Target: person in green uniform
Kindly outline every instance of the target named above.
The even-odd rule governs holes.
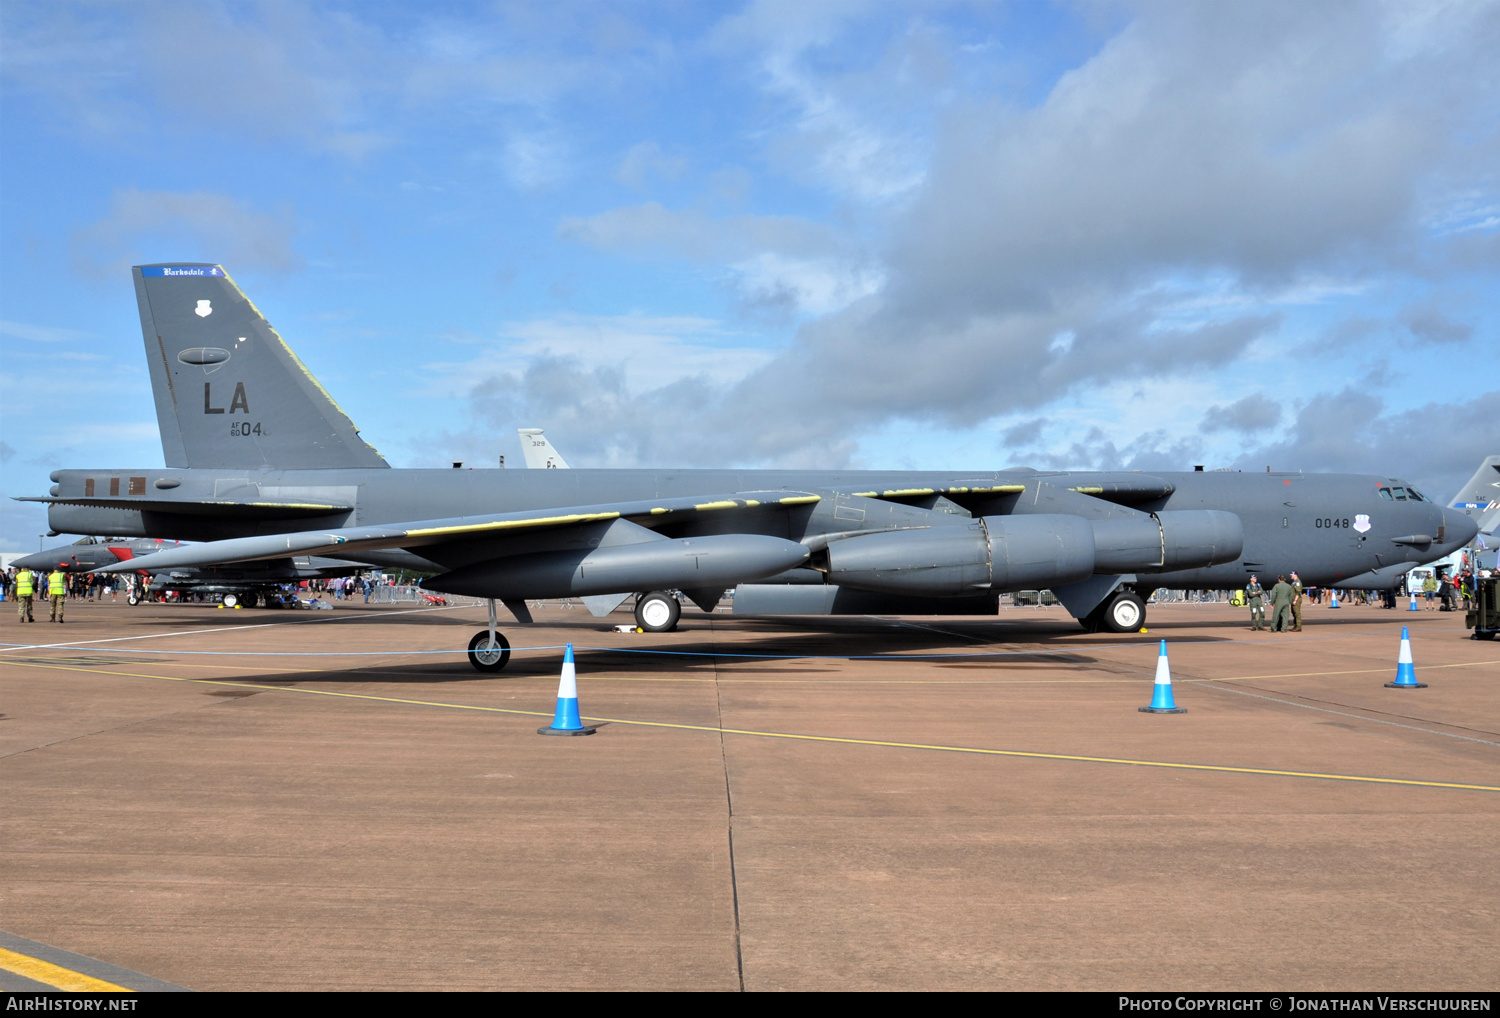
[[[1265,630],[1264,589],[1259,583],[1257,575],[1252,575],[1244,591],[1247,604],[1250,608],[1251,626],[1252,631]]]
[[[19,621],[23,623],[35,621],[33,615],[33,602],[35,591],[36,576],[28,569],[23,568],[15,575],[15,587]]]
[[[1285,575],[1279,575],[1278,580],[1272,589],[1271,594],[1273,610],[1272,631],[1279,632],[1285,632],[1289,627],[1293,590]]]
[[[51,621],[61,624],[63,621],[64,607],[67,596],[67,575],[60,569],[55,569],[47,576],[49,598],[51,603]]]
[[[1304,588],[1295,570],[1290,577],[1290,582],[1293,592],[1293,597],[1291,608],[1293,623],[1293,631],[1302,632],[1302,611],[1304,592]]]

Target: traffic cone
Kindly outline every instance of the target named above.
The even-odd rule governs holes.
[[[1411,592],[1410,599],[1409,610],[1414,612],[1419,610],[1417,604],[1417,596],[1415,592]]]
[[[1153,699],[1151,706],[1137,708],[1141,712],[1160,714],[1167,713],[1186,713],[1185,709],[1176,706],[1173,698],[1169,665],[1165,640],[1161,640],[1156,672]]]
[[[1340,607],[1337,590],[1336,588],[1331,590],[1331,602],[1329,607],[1335,609]]]
[[[597,728],[585,726],[581,723],[578,702],[573,647],[570,642],[566,647],[559,685],[555,717],[551,726],[538,729],[538,734],[565,736],[592,735]]]
[[[1417,682],[1415,678],[1414,667],[1407,627],[1403,626],[1396,680],[1385,684],[1389,688],[1427,688],[1427,684]]]

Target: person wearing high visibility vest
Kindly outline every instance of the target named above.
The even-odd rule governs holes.
[[[51,603],[51,621],[58,623],[63,623],[64,606],[67,594],[67,578],[64,572],[59,568],[53,570],[47,577],[49,595]]]
[[[19,621],[23,623],[35,621],[33,614],[33,601],[35,590],[36,577],[29,569],[21,568],[15,576],[15,587]]]

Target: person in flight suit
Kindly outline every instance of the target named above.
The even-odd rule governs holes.
[[[1293,599],[1291,605],[1291,609],[1293,621],[1293,631],[1302,632],[1302,610],[1304,594],[1304,588],[1295,570],[1290,577],[1290,582],[1293,592]]]
[[[18,610],[19,621],[23,623],[35,621],[33,614],[33,603],[36,580],[36,575],[28,569],[23,568],[15,575],[15,587]]]
[[[1293,587],[1288,583],[1285,575],[1279,575],[1278,580],[1271,592],[1273,611],[1272,631],[1284,632],[1288,629],[1291,613],[1291,605],[1293,597]]]
[[[1259,584],[1257,575],[1252,575],[1245,589],[1246,601],[1250,609],[1252,626],[1252,631],[1259,631],[1265,629],[1264,588]]]
[[[64,606],[67,598],[67,575],[58,567],[47,576],[49,598],[51,602],[51,621],[58,623],[63,623]]]

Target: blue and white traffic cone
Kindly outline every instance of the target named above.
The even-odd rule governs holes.
[[[1403,626],[1396,680],[1385,684],[1389,688],[1427,688],[1427,684],[1417,682],[1415,678],[1414,667],[1407,627]]]
[[[1186,713],[1185,709],[1176,707],[1172,692],[1170,671],[1165,640],[1161,640],[1156,671],[1153,700],[1150,706],[1137,708],[1141,712],[1160,714],[1169,713]]]
[[[538,729],[538,734],[547,735],[569,736],[590,735],[596,733],[596,728],[584,726],[581,722],[578,701],[573,647],[570,642],[566,647],[560,680],[554,721],[551,726]]]
[[[1336,588],[1331,590],[1331,602],[1329,607],[1335,609],[1340,607],[1337,590]]]
[[[1417,594],[1413,591],[1410,595],[1409,611],[1418,611],[1417,598]]]

